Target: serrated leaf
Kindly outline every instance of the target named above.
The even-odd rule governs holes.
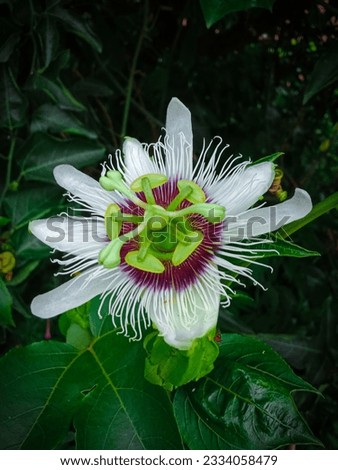
[[[62,82],[58,77],[53,80],[45,76],[39,74],[35,74],[29,81],[27,84],[27,89],[37,91],[43,92],[55,103],[61,108],[66,110],[77,111],[84,111],[86,110],[85,106],[81,103],[74,97],[70,91]]]
[[[4,200],[4,206],[6,213],[11,219],[13,226],[21,225],[28,222],[33,219],[43,218],[52,211],[58,211],[61,198],[61,193],[58,187],[43,185],[40,186],[9,193]]]
[[[325,51],[316,64],[311,74],[307,85],[304,93],[303,104],[307,104],[311,98],[321,91],[327,87],[331,85],[338,80],[338,41],[334,42],[329,50]]]
[[[36,133],[30,138],[20,150],[20,154],[24,156],[22,162],[20,162],[22,170],[22,175],[27,180],[50,182],[54,182],[53,171],[54,167],[60,164],[71,164],[78,168],[97,163],[103,159],[105,149],[94,142],[77,138],[66,140],[57,139],[40,133]]]
[[[200,0],[200,2],[203,13],[207,28],[209,28],[215,23],[221,19],[228,14],[231,13],[257,7],[269,9],[271,11],[275,0]]]
[[[314,392],[315,389],[299,377],[295,375],[283,359],[266,344],[254,338],[233,334],[223,335],[220,350],[220,355],[216,362],[214,370],[207,377],[202,379],[195,385],[187,386],[176,393],[174,403],[175,414],[182,437],[191,449],[271,449],[293,444],[305,444],[320,445],[300,415],[290,393],[299,390]]]
[[[30,129],[31,133],[40,132],[62,133],[82,136],[91,139],[96,139],[97,135],[95,132],[88,129],[74,116],[69,112],[65,112],[54,105],[46,104],[39,107],[33,114]]]
[[[60,7],[61,6],[57,6],[50,10],[50,14],[56,18],[62,23],[66,30],[76,35],[88,43],[95,51],[100,53],[102,51],[102,47],[100,42],[94,33],[89,26],[88,21],[83,21],[77,16],[73,15],[70,11]]]
[[[73,419],[76,430],[77,449],[180,449],[180,442],[169,399],[164,391],[159,387],[153,386],[143,379],[144,352],[140,342],[130,343],[126,338],[111,331],[93,342],[87,350],[78,351],[69,345],[52,341],[39,343],[11,351],[0,361],[0,385],[2,401],[0,420],[1,447],[5,449],[48,449],[57,448],[66,436]]]
[[[2,105],[2,109],[0,115],[0,126],[11,130],[23,126],[25,123],[27,104],[27,102],[20,90],[12,73],[11,68],[4,65],[0,65],[0,101]]]
[[[4,282],[0,276],[0,325],[3,326],[14,326],[14,322],[12,316],[12,305],[13,301],[11,296]]]

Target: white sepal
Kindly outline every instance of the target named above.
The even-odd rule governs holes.
[[[225,234],[228,242],[258,237],[263,234],[275,231],[287,224],[300,219],[307,215],[312,210],[312,202],[308,193],[301,189],[297,188],[293,197],[282,203],[267,207],[263,207],[247,211],[236,217],[231,217],[227,219],[228,225]]]
[[[142,145],[138,140],[133,138],[127,137],[123,144],[124,163],[125,169],[125,173],[124,177],[126,182],[130,185],[134,180],[141,176],[148,174],[159,173],[158,167],[155,161],[151,159]]]
[[[259,164],[245,167],[241,166],[239,171],[234,171],[232,175],[227,176],[211,185],[207,190],[213,201],[224,206],[226,210],[227,215],[237,215],[248,209],[255,204],[262,195],[268,191],[273,181],[275,173],[274,166],[271,162],[264,162]]]
[[[191,114],[189,110],[181,101],[176,98],[172,98],[167,108],[165,145],[166,149],[166,171],[168,176],[171,177],[181,179],[192,179],[193,169],[193,139],[191,118]]]
[[[31,303],[31,310],[34,315],[45,319],[54,317],[87,302],[96,296],[104,292],[109,286],[113,275],[100,275],[97,271],[101,268],[95,268],[86,271],[54,289],[46,293],[36,296]]]

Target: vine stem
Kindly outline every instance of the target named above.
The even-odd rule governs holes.
[[[13,138],[11,141],[8,155],[7,159],[8,163],[7,164],[7,168],[5,182],[3,190],[1,194],[0,201],[0,206],[1,206],[6,193],[8,189],[10,184],[11,176],[12,164],[15,146],[16,142],[16,138]]]
[[[127,87],[125,103],[123,115],[122,125],[121,132],[121,137],[124,138],[126,134],[128,121],[131,102],[135,74],[138,60],[144,38],[146,34],[148,22],[148,18],[149,4],[148,0],[145,0],[144,9],[144,17],[141,31],[140,32],[138,40],[133,58],[129,77]]]

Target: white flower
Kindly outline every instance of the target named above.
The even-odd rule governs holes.
[[[229,283],[241,284],[238,275],[252,279],[252,271],[245,262],[258,263],[260,236],[305,216],[312,209],[311,199],[305,191],[297,188],[291,200],[269,207],[251,208],[269,188],[274,178],[274,164],[267,162],[254,165],[248,162],[237,163],[237,158],[228,158],[217,174],[215,170],[222,162],[224,148],[220,151],[221,139],[204,148],[193,169],[192,132],[190,111],[177,99],[173,98],[168,106],[165,138],[152,145],[142,145],[133,138],[126,138],[123,148],[123,157],[119,151],[110,160],[110,166],[104,165],[100,183],[69,165],[58,165],[54,171],[56,182],[68,191],[71,200],[82,205],[82,210],[90,217],[73,217],[63,216],[30,222],[30,230],[35,236],[52,248],[65,253],[62,258],[54,261],[63,266],[63,273],[72,275],[70,280],[51,291],[34,298],[31,308],[34,315],[44,318],[53,317],[82,304],[99,295],[108,307],[114,324],[121,326],[124,333],[140,339],[142,323],[148,327],[152,321],[167,343],[179,349],[188,349],[195,338],[202,337],[216,325],[221,297],[227,305],[233,293]]]

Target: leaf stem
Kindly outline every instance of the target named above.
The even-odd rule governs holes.
[[[149,1],[145,0],[144,7],[144,15],[142,27],[139,36],[135,51],[133,58],[129,77],[127,87],[123,118],[121,132],[121,137],[124,138],[126,134],[130,108],[133,88],[134,80],[137,64],[143,41],[147,31],[148,21]]]
[[[4,187],[0,198],[0,205],[1,207],[4,198],[9,187],[11,178],[12,164],[15,146],[16,142],[16,138],[14,136],[11,140],[9,151],[7,159],[7,168]]]

